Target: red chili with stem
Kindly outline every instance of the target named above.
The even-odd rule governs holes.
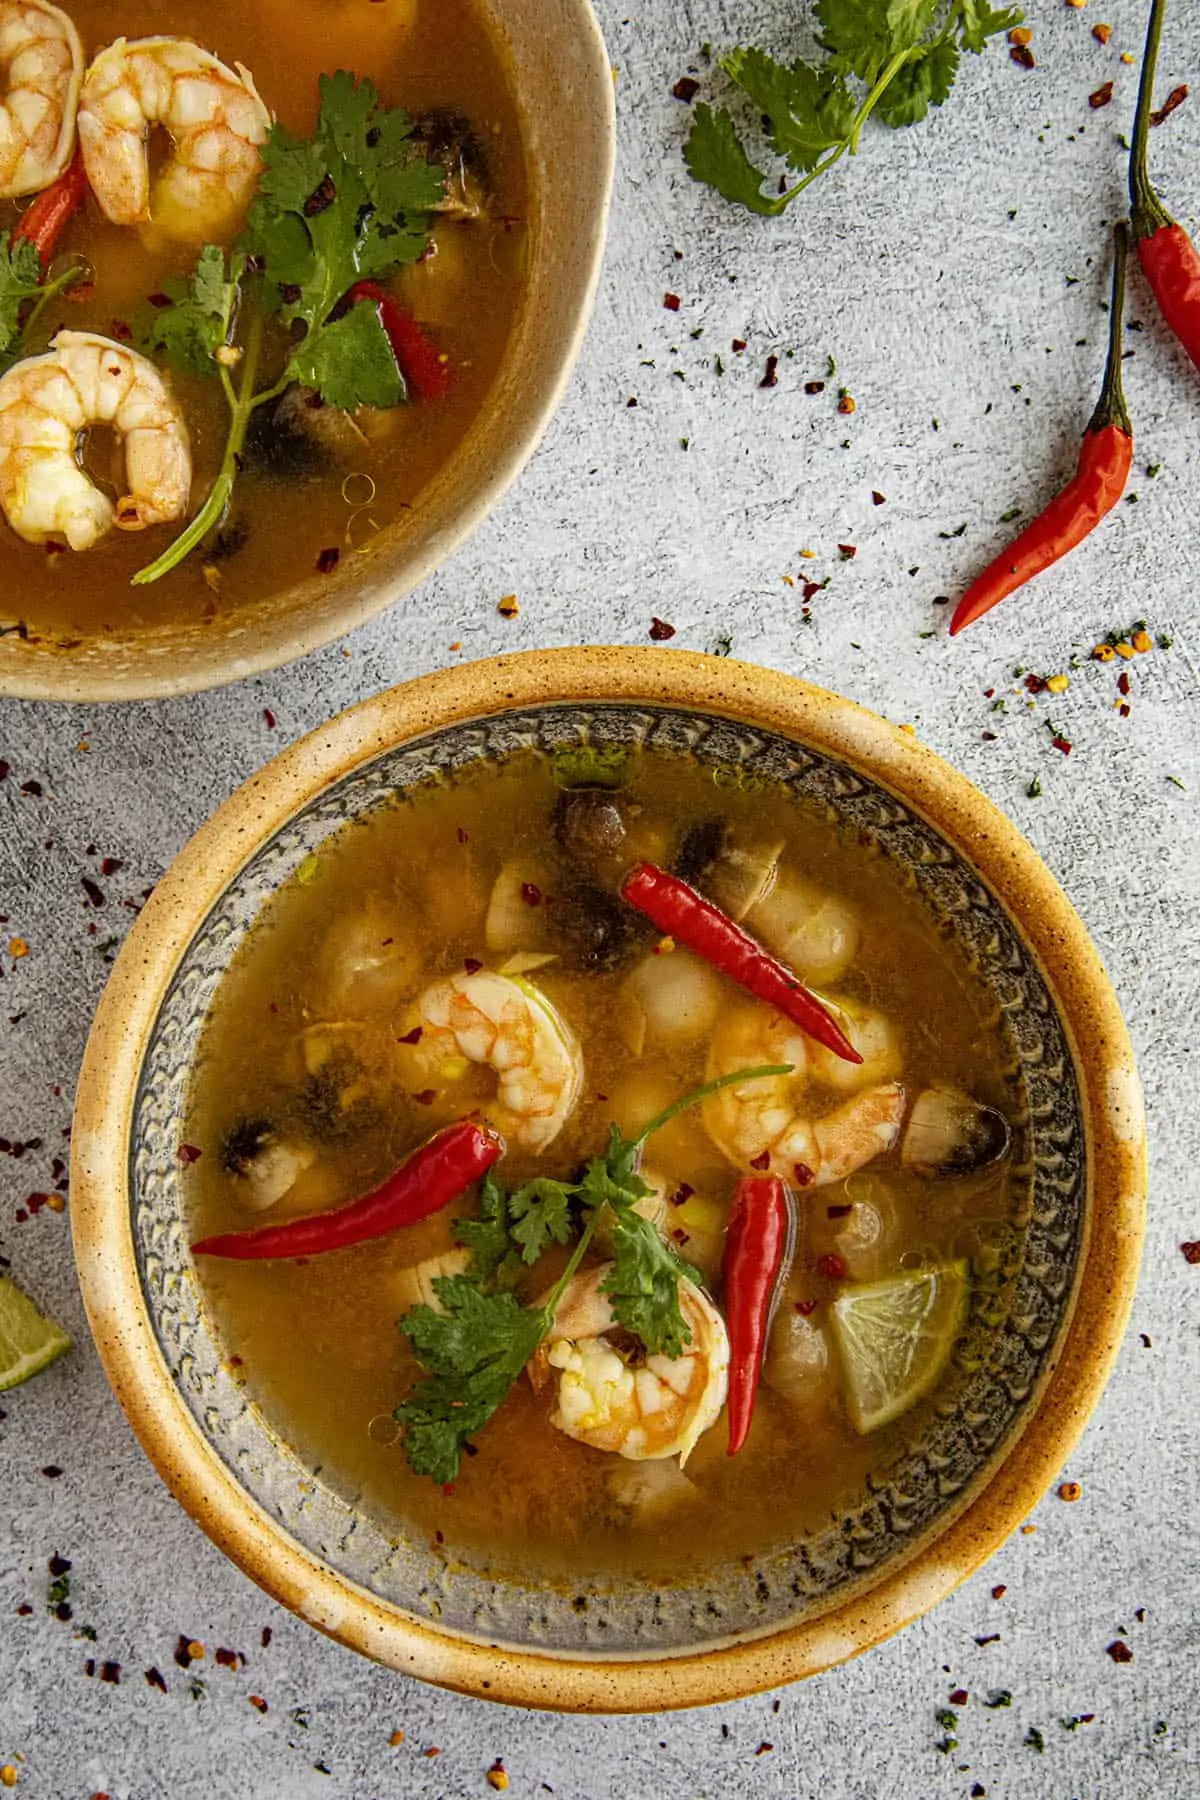
[[[955,610],[949,627],[951,637],[980,618],[1000,601],[1067,554],[1085,539],[1122,497],[1132,463],[1132,429],[1124,398],[1121,373],[1121,344],[1128,231],[1123,223],[1116,228],[1107,364],[1100,399],[1086,429],[1074,477],[969,586]]]
[[[373,280],[359,281],[350,291],[349,300],[353,303],[367,301],[375,305],[398,365],[406,383],[420,401],[435,402],[445,398],[453,384],[453,374],[448,362],[410,312],[393,296]]]
[[[1129,178],[1132,229],[1139,261],[1167,323],[1195,365],[1200,369],[1200,256],[1187,233],[1165,210],[1148,176],[1147,153],[1155,73],[1165,13],[1165,0],[1152,0],[1130,153]]]
[[[723,1301],[730,1348],[728,1399],[729,1436],[728,1455],[737,1455],[749,1433],[772,1314],[795,1247],[795,1203],[781,1178],[769,1176],[739,1180],[728,1225],[723,1260]]]
[[[71,162],[59,178],[33,200],[13,230],[12,241],[30,241],[37,251],[44,274],[52,261],[65,228],[84,203],[89,188],[81,151],[78,147]]]
[[[803,986],[798,977],[716,906],[684,881],[651,863],[642,862],[625,878],[620,890],[622,897],[656,926],[758,998],[771,1005],[817,1041],[846,1061],[861,1064],[862,1058],[823,1004]]]
[[[248,1231],[215,1236],[192,1244],[193,1254],[244,1260],[310,1256],[372,1240],[403,1226],[413,1224],[444,1208],[502,1156],[505,1141],[490,1127],[473,1120],[462,1120],[444,1129],[417,1149],[379,1188],[339,1208]]]

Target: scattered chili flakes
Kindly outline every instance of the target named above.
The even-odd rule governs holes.
[[[1123,639],[1113,645],[1116,655],[1124,660],[1131,660],[1136,653],[1133,644],[1127,640]]]
[[[1163,105],[1150,114],[1149,123],[1152,128],[1160,125],[1187,99],[1189,92],[1188,84],[1181,84],[1171,91]]]
[[[675,83],[670,90],[672,96],[686,104],[690,104],[699,90],[701,84],[692,77],[684,76]]]
[[[1088,105],[1094,110],[1102,108],[1110,104],[1113,97],[1114,84],[1111,80],[1104,83],[1089,95]]]
[[[1026,46],[1031,43],[1032,35],[1031,29],[1027,27],[1017,27],[1009,31],[1007,40],[1010,45],[1021,46]]]
[[[1059,696],[1069,690],[1069,676],[1064,673],[1058,673],[1047,678],[1045,685],[1048,692]]]
[[[1031,49],[1026,45],[1017,45],[1010,47],[1009,54],[1012,61],[1022,67],[1028,69],[1035,67],[1035,58]]]
[[[316,568],[319,573],[325,575],[333,573],[339,565],[341,553],[339,547],[331,546],[323,549],[319,552],[316,562]]]
[[[515,618],[519,613],[519,603],[516,594],[509,594],[502,597],[497,604],[497,612],[503,617],[507,619]]]
[[[672,954],[676,948],[676,941],[671,935],[665,935],[657,940],[651,952],[655,955],[665,955]]]
[[[503,1792],[507,1790],[509,1783],[508,1775],[504,1767],[502,1759],[497,1758],[493,1764],[486,1772],[486,1778],[490,1786],[497,1791]]]
[[[816,1299],[807,1299],[795,1302],[795,1310],[801,1317],[808,1317],[815,1311],[819,1303]]]
[[[473,957],[466,957],[463,961],[464,970],[466,974],[471,975],[479,972],[483,965],[480,959]]]
[[[253,1694],[248,1697],[248,1702],[261,1714],[266,1714],[269,1709],[267,1701],[261,1695]]]
[[[20,791],[23,795],[31,797],[42,797],[44,792],[41,782],[34,779],[30,779],[21,784]]]
[[[873,505],[878,506],[883,505],[886,500],[886,496],[878,490],[872,490],[871,496]]]
[[[1051,739],[1051,743],[1054,748],[1064,755],[1070,755],[1073,747],[1071,742],[1059,734],[1055,734]]]
[[[953,1690],[949,1697],[950,1704],[956,1707],[960,1707],[968,1703],[969,1697],[968,1691],[960,1687]]]
[[[1182,1242],[1180,1248],[1185,1260],[1190,1264],[1200,1264],[1200,1240]]]
[[[807,395],[814,396],[823,392],[827,385],[825,381],[819,380],[810,380],[804,383],[804,391]]]
[[[846,390],[841,390],[836,408],[840,414],[847,415],[854,413],[856,409],[856,402]]]
[[[663,296],[663,305],[665,309],[674,312],[680,311],[681,301],[679,296],[671,292],[666,292]]]
[[[273,1633],[272,1628],[268,1626],[262,1628],[260,1640],[262,1648],[269,1648],[272,1641]]]
[[[11,1764],[0,1765],[0,1782],[6,1787],[11,1789],[17,1785],[18,1777],[18,1772],[15,1766]]]
[[[1116,1639],[1106,1647],[1106,1653],[1115,1664],[1130,1664],[1134,1659],[1133,1653],[1128,1644],[1121,1639]]]
[[[29,947],[27,941],[18,936],[9,939],[7,947],[10,954],[16,961],[28,955]]]
[[[439,1746],[432,1746],[421,1752],[426,1759],[431,1759],[435,1758],[441,1754],[441,1750]]]
[[[845,561],[853,560],[857,553],[857,546],[849,544],[838,544],[837,547],[840,557]]]
[[[765,372],[759,383],[759,388],[770,389],[778,386],[778,368],[779,358],[777,354],[771,354],[766,358]]]
[[[1067,1481],[1060,1484],[1057,1490],[1058,1497],[1065,1502],[1071,1503],[1077,1501],[1081,1496],[1082,1491],[1081,1484],[1075,1481]]]
[[[1106,642],[1096,643],[1091,652],[1091,659],[1103,663],[1111,662],[1116,654],[1113,646]]]
[[[1000,1600],[1007,1591],[1007,1584],[998,1584],[991,1589],[991,1597],[995,1600]]]
[[[1092,37],[1102,45],[1107,45],[1112,35],[1112,29],[1110,25],[1103,23],[1099,23],[1092,27]]]
[[[1127,672],[1122,671],[1118,678],[1117,685],[1119,693],[1123,696],[1127,696],[1130,691],[1130,681]]]
[[[217,1649],[215,1653],[215,1660],[216,1664],[236,1672],[245,1664],[245,1657],[240,1653],[234,1650],[222,1647]]]
[[[277,722],[276,716],[270,708],[264,707],[262,713],[263,718],[266,725],[269,730],[275,730]]]
[[[766,1171],[770,1166],[771,1158],[769,1149],[764,1149],[760,1154],[750,1160],[750,1166],[759,1172]]]
[[[840,1281],[845,1279],[847,1274],[847,1266],[843,1258],[835,1253],[821,1255],[816,1265],[816,1271],[821,1278],[828,1281]]]
[[[756,1757],[769,1753],[774,1752],[774,1743],[764,1740],[759,1743],[754,1753]]]
[[[653,641],[666,641],[676,636],[676,629],[672,624],[653,615],[648,634]]]
[[[1036,1534],[1037,1528],[1035,1524],[1027,1523],[1020,1527],[1021,1535],[1030,1536]]]
[[[738,354],[744,352],[747,347],[747,341],[739,338],[734,338],[731,342],[731,348],[733,353]]]
[[[55,1480],[60,1478],[64,1471],[59,1465],[51,1464],[42,1467],[40,1472],[46,1478],[50,1480]]]
[[[390,1734],[388,1742],[390,1747],[397,1747],[404,1743],[405,1737],[404,1729],[398,1728]]]
[[[1153,641],[1146,629],[1140,628],[1132,634],[1130,641],[1135,652],[1142,654],[1152,651]]]
[[[155,1666],[148,1669],[144,1673],[144,1677],[147,1684],[163,1693],[168,1691],[166,1680],[159,1669]]]

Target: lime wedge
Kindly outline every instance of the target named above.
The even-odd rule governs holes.
[[[833,1326],[847,1383],[847,1409],[858,1433],[867,1434],[895,1420],[931,1391],[942,1375],[966,1317],[968,1298],[968,1265],[961,1261],[853,1288],[843,1293],[832,1305]]]
[[[57,1325],[43,1316],[23,1292],[8,1277],[0,1276],[0,1391],[17,1386],[55,1361],[70,1347],[70,1340]]]

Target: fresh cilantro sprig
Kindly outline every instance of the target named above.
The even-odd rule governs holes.
[[[81,279],[84,272],[82,262],[69,267],[53,279],[43,282],[39,254],[33,242],[15,235],[0,232],[0,374],[4,373],[19,357],[45,307],[56,297]]]
[[[758,48],[735,48],[719,58],[720,65],[762,117],[772,150],[800,177],[794,184],[777,183],[775,192],[762,191],[769,175],[749,157],[730,110],[699,104],[683,153],[692,176],[753,211],[770,217],[782,213],[807,187],[848,153],[857,154],[861,131],[872,114],[896,128],[917,123],[948,98],[958,74],[962,51],[981,54],[989,39],[1020,24],[1023,14],[1015,8],[995,9],[985,0],[817,0],[818,44],[826,54],[821,64],[782,63]]]
[[[456,1479],[464,1446],[495,1413],[550,1330],[560,1300],[604,1221],[612,1247],[612,1266],[603,1286],[618,1322],[639,1337],[649,1352],[678,1356],[691,1337],[679,1303],[679,1281],[696,1277],[635,1206],[653,1192],[636,1171],[639,1155],[647,1139],[676,1116],[728,1085],[790,1072],[790,1064],[742,1069],[701,1087],[672,1104],[630,1140],[612,1125],[604,1154],[590,1162],[577,1184],[540,1177],[506,1194],[490,1173],[481,1184],[478,1219],[457,1221],[456,1236],[473,1254],[466,1273],[434,1279],[441,1310],[417,1305],[399,1321],[427,1375],[394,1414],[404,1427],[403,1445],[410,1467],[444,1485]],[[565,1245],[576,1230],[580,1233],[562,1274],[542,1304],[523,1308],[510,1290],[524,1268],[531,1267],[551,1244]]]
[[[348,411],[359,406],[390,408],[405,399],[405,384],[376,306],[344,306],[358,281],[385,279],[419,258],[430,241],[430,213],[445,192],[445,170],[427,160],[412,135],[413,123],[406,111],[385,109],[373,84],[343,71],[320,77],[320,113],[315,133],[307,140],[275,124],[262,151],[263,170],[242,238],[232,254],[212,244],[202,248],[190,279],[170,283],[136,321],[135,336],[147,354],[161,353],[182,372],[220,378],[230,407],[231,425],[221,468],[201,511],[163,555],[132,578],[137,586],[157,581],[180,563],[221,520],[229,504],[252,414],[296,383],[313,390],[329,405]],[[288,335],[284,363],[267,386],[259,387],[266,323],[273,320]]]

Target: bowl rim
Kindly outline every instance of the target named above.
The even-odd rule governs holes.
[[[416,504],[429,509],[429,520],[411,548],[402,542],[364,562],[361,581],[346,581],[327,607],[279,605],[260,618],[259,608],[288,598],[306,600],[317,590],[315,580],[298,583],[283,596],[268,595],[231,615],[215,656],[183,656],[177,638],[188,622],[180,619],[142,632],[124,628],[109,641],[91,636],[78,641],[104,653],[80,658],[56,646],[0,664],[0,696],[74,703],[132,703],[214,691],[300,660],[365,625],[419,587],[475,534],[519,477],[541,442],[560,404],[588,331],[603,267],[616,161],[616,109],[612,62],[591,0],[554,0],[571,65],[564,78],[576,124],[575,163],[583,204],[572,217],[568,242],[557,244],[552,268],[555,303],[548,351],[544,337],[549,311],[535,281],[529,282],[493,382],[454,450],[420,491]],[[540,248],[545,225],[544,190],[532,166],[534,146],[542,146],[542,130],[519,89],[514,90],[528,158],[535,222],[533,243]],[[494,30],[505,29],[505,0],[485,0]],[[554,168],[562,169],[561,145],[554,145]],[[522,370],[521,387],[513,386],[516,369]]]
[[[850,1659],[925,1612],[998,1548],[1044,1492],[1074,1446],[1111,1372],[1132,1303],[1144,1224],[1147,1154],[1141,1094],[1131,1046],[1115,995],[1085,928],[1049,870],[1014,824],[964,777],[907,731],[841,697],[780,672],[687,651],[592,646],[495,657],[426,675],[363,701],[293,744],[240,787],[189,841],[158,884],[118,956],[89,1035],[76,1097],[71,1164],[72,1230],[84,1303],[105,1372],[143,1447],[186,1511],[234,1562],[284,1605],[344,1644],[399,1670],[468,1694],[533,1707],[592,1712],[656,1711],[712,1703],[775,1687]],[[172,976],[211,905],[270,835],[325,788],[386,751],[436,729],[522,708],[573,703],[659,704],[695,710],[781,733],[851,765],[914,807],[959,850],[1000,900],[1036,960],[1060,1012],[1077,1074],[1088,1153],[1088,1182],[1075,1298],[1058,1353],[1033,1410],[964,1510],[899,1568],[811,1621],[719,1647],[641,1657],[560,1656],[473,1641],[402,1613],[333,1571],[282,1533],[212,1454],[169,1376],[141,1293],[128,1201],[128,1145],[142,1054]]]

